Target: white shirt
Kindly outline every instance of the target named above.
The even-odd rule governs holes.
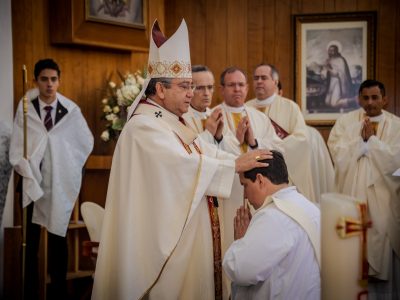
[[[275,204],[271,204],[257,210],[251,221],[244,237],[235,241],[227,251],[224,258],[223,267],[228,276],[233,281],[232,292],[232,299],[320,299],[320,273],[318,263],[315,257],[313,247],[306,233],[298,223],[278,209]],[[303,196],[297,192],[296,187],[288,187],[277,192],[272,196],[286,201],[290,201],[294,204],[301,206],[312,222],[320,231],[320,213],[318,208]]]
[[[45,107],[50,106],[52,107],[51,114],[52,121],[54,126],[55,123],[56,111],[58,100],[59,99],[54,100],[51,104],[47,104],[47,103],[40,99],[40,96],[38,96],[40,111],[40,115],[42,122],[44,122],[47,112],[45,109]]]

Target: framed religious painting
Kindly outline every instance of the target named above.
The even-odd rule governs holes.
[[[358,108],[358,90],[362,81],[368,78],[374,78],[375,72],[375,58],[376,12],[353,12],[355,13],[294,15],[295,30],[295,98],[301,109],[307,123],[314,125],[331,125],[342,114]]]
[[[123,26],[133,27],[140,28],[144,28],[144,19],[143,0],[86,0],[85,6],[86,14],[86,19],[97,22],[101,22]]]
[[[74,44],[92,47],[108,48],[127,51],[132,51],[147,52],[149,43],[148,38],[148,8],[150,0],[58,0],[57,1],[49,0],[50,16],[50,38],[52,43],[57,44]]]

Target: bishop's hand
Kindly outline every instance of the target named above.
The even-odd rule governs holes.
[[[273,157],[272,153],[268,150],[264,149],[255,149],[257,150],[247,152],[243,154],[242,154],[236,159],[235,164],[235,171],[239,173],[247,171],[257,167],[267,167],[269,163],[264,163],[259,161],[267,159],[272,159]]]

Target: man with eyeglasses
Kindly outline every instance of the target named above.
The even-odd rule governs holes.
[[[218,216],[213,197],[229,197],[235,173],[265,165],[258,160],[271,157],[270,151],[258,150],[238,157],[219,150],[216,146],[203,141],[194,130],[187,126],[182,116],[188,111],[195,87],[192,82],[188,32],[186,24],[183,20],[177,31],[168,40],[162,33],[156,20],[151,31],[147,79],[142,90],[129,109],[128,120],[121,133],[114,153],[107,194],[104,218],[95,275],[92,299],[222,299],[222,264]]]
[[[295,185],[302,194],[312,201],[318,202],[320,195],[316,195],[311,170],[311,148],[309,143],[307,129],[305,121],[297,104],[293,101],[283,97],[277,94],[277,85],[279,81],[279,75],[277,69],[271,64],[262,63],[256,67],[253,76],[253,86],[256,98],[247,102],[246,105],[257,109],[266,115],[271,121],[277,134],[282,141],[284,150],[284,155],[288,168],[290,182]]]
[[[212,112],[209,107],[211,104],[214,91],[214,76],[208,67],[203,65],[192,66],[192,79],[195,86],[194,93],[188,112],[183,115],[183,117],[188,125],[192,127],[205,140],[212,143],[219,144],[222,139],[223,119],[221,109],[217,109]]]

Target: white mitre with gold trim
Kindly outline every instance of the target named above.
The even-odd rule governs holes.
[[[170,38],[166,38],[161,31],[157,19],[153,24],[151,32],[147,73],[147,77],[139,94],[133,102],[128,111],[128,120],[134,112],[146,89],[150,80],[153,78],[192,78],[190,54],[188,31],[186,23],[183,18],[180,26]]]

